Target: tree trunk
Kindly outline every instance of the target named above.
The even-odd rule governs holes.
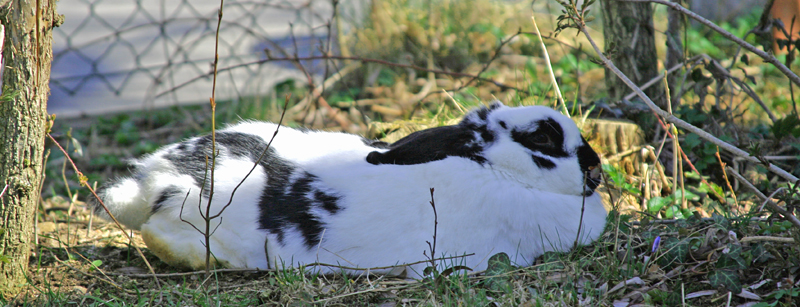
[[[658,60],[655,45],[653,21],[652,20],[653,12],[652,5],[648,3],[620,2],[613,0],[600,0],[603,16],[603,30],[605,42],[605,53],[623,73],[639,86],[654,78],[658,75]],[[617,101],[632,91],[616,76],[610,70],[606,69],[605,80],[609,95],[613,101]],[[663,83],[657,83],[644,91],[653,101],[661,107],[665,107]]]
[[[42,163],[46,122],[46,104],[49,93],[49,80],[52,55],[52,29],[64,19],[55,13],[55,0],[14,0],[0,5],[0,22],[4,27],[4,44],[2,52],[3,65],[2,94],[0,101],[0,189],[5,191],[0,199],[0,295],[7,297],[21,291],[20,285],[25,283],[24,277],[27,272],[33,232],[34,212],[39,199],[43,167]]]

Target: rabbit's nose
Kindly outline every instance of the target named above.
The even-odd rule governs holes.
[[[596,182],[600,182],[601,180],[601,171],[602,167],[599,163],[598,165],[590,167],[589,166],[589,171],[588,173],[589,177],[588,179]]]
[[[588,171],[584,172],[584,195],[591,195],[597,187],[601,182],[601,172],[602,168],[600,164],[596,164],[598,165],[588,167]]]

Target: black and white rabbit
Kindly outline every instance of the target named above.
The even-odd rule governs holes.
[[[361,268],[391,266],[425,260],[434,231],[434,213],[432,209],[430,188],[435,188],[434,197],[438,219],[435,257],[475,254],[452,261],[479,271],[486,268],[489,256],[505,251],[517,265],[528,266],[543,252],[570,250],[578,234],[582,205],[584,209],[580,242],[587,245],[599,237],[604,228],[607,214],[595,189],[599,183],[597,173],[590,171],[601,162],[570,118],[544,106],[508,107],[496,102],[470,112],[458,125],[434,128],[416,132],[390,145],[351,134],[294,129],[282,126],[267,152],[261,156],[278,126],[268,122],[245,122],[216,132],[217,154],[211,215],[216,214],[231,201],[218,219],[212,221],[211,250],[217,266],[264,269],[319,262]],[[125,226],[139,230],[148,247],[168,264],[197,269],[205,266],[204,236],[181,218],[205,230],[199,208],[205,210],[211,186],[206,157],[211,157],[211,136],[203,136],[166,146],[136,162],[134,175],[111,184],[100,193],[111,213]],[[258,160],[257,166],[232,197],[231,193]],[[417,264],[408,271],[418,277],[425,264]],[[96,204],[95,211],[107,218],[103,209]]]

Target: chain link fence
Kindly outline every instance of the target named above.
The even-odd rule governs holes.
[[[211,0],[60,0],[57,11],[67,17],[65,23],[54,31],[54,55],[51,74],[49,111],[64,117],[127,110],[136,110],[180,104],[207,102],[211,94],[211,77],[205,77],[212,69],[218,13],[220,2]],[[334,15],[334,6],[330,0],[267,0],[255,1],[225,1],[219,35],[219,67],[241,66],[220,74],[217,83],[217,99],[263,95],[276,83],[291,78],[306,79],[305,75],[293,68],[291,63],[268,63],[244,65],[265,58],[264,49],[270,49],[272,54],[281,53],[302,56],[329,50],[327,36],[337,29],[328,27]],[[337,14],[350,25],[359,20],[367,3],[355,0],[336,7]]]

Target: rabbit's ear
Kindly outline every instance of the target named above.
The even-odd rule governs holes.
[[[383,164],[408,165],[421,164],[441,160],[451,156],[457,156],[471,159],[482,164],[486,160],[479,156],[480,149],[474,141],[475,137],[474,133],[459,126],[443,126],[415,132],[390,145],[388,151],[384,152],[372,151],[366,158],[367,162],[376,165]]]
[[[389,146],[389,151],[384,152],[374,151],[368,154],[366,161],[374,165],[383,164],[408,165],[421,164],[441,160],[451,156],[467,158],[481,164],[485,163],[486,159],[482,155],[485,146],[493,141],[495,137],[493,133],[488,130],[487,125],[488,115],[495,110],[506,107],[500,102],[495,100],[490,105],[476,109],[467,114],[458,125],[433,128],[415,132]]]

